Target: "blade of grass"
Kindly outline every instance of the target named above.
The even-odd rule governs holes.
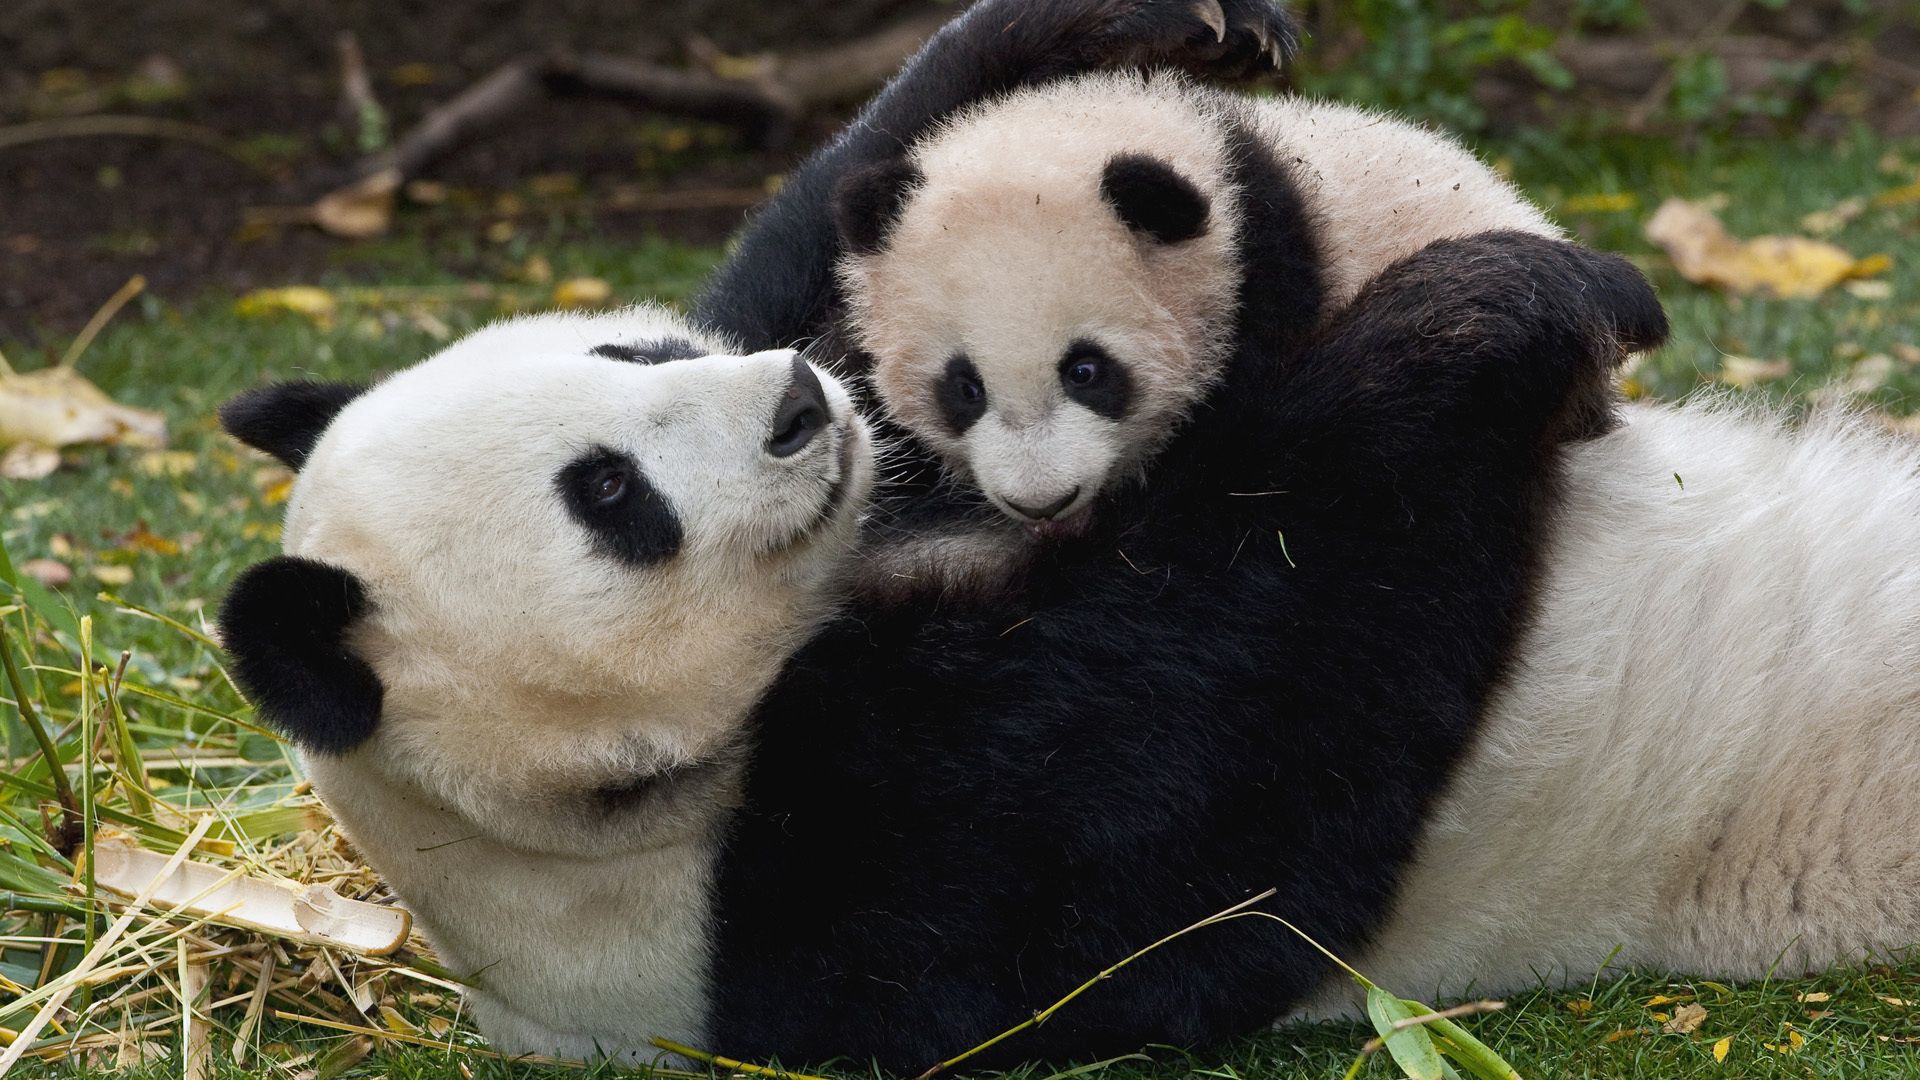
[[[70,832],[77,827],[81,816],[80,805],[70,784],[57,749],[33,706],[13,656],[10,636],[4,622],[0,622],[0,665],[4,668],[17,710],[23,722],[35,739],[53,782],[53,793],[67,816],[61,842],[55,846],[68,851],[77,837]]]
[[[89,614],[80,620],[81,655],[80,731],[81,761],[80,773],[82,876],[81,884],[86,901],[91,904],[97,896],[94,868],[94,847],[96,792],[94,780],[94,720],[92,674],[92,618]],[[90,954],[95,943],[94,922],[88,918],[83,927],[83,955]],[[78,1006],[83,1012],[91,1002],[91,987],[81,986],[77,998]]]
[[[1098,984],[1141,957],[1189,933],[1230,920],[1242,914],[1263,914],[1244,910],[1255,904],[1276,894],[1277,890],[1271,888],[1150,944],[1103,970],[1027,1020],[954,1057],[931,1067],[914,1080],[927,1080],[1021,1032],[1043,1023],[1062,1008]]]

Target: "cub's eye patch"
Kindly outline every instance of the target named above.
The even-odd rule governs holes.
[[[976,367],[964,353],[956,353],[949,361],[942,375],[935,380],[934,396],[942,417],[954,434],[962,434],[983,415],[986,409],[986,390]]]
[[[685,337],[669,336],[657,340],[631,343],[608,343],[597,346],[590,350],[592,354],[610,359],[650,365],[680,360],[696,359],[709,354]]]
[[[646,567],[669,560],[678,552],[684,540],[682,524],[671,504],[650,483],[632,456],[598,446],[565,465],[554,481],[570,515],[588,532],[597,551],[632,567]]]
[[[1061,359],[1058,369],[1062,387],[1068,398],[1109,419],[1118,420],[1125,416],[1130,406],[1133,391],[1130,378],[1124,366],[1096,343],[1080,339],[1070,345]]]

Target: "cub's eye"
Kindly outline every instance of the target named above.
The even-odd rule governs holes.
[[[1064,377],[1069,384],[1075,387],[1089,387],[1098,381],[1105,373],[1105,366],[1098,360],[1089,358],[1079,360],[1070,364],[1064,371]]]
[[[941,415],[950,431],[957,435],[963,433],[986,412],[986,389],[977,368],[963,352],[950,357],[943,373],[933,381],[932,388]]]
[[[591,480],[589,486],[589,495],[596,504],[606,505],[618,502],[625,494],[628,487],[628,480],[623,472],[609,470],[600,473]]]
[[[1081,339],[1070,344],[1058,364],[1058,375],[1067,398],[1110,420],[1120,420],[1129,412],[1132,396],[1132,381],[1126,366],[1094,341]]]

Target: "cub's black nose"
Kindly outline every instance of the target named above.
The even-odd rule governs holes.
[[[1034,521],[1050,520],[1068,507],[1078,496],[1081,489],[1077,486],[1065,494],[1044,506],[1032,507],[1008,500],[1008,505],[1025,517]]]
[[[789,457],[803,449],[827,426],[829,413],[825,391],[817,376],[807,363],[795,355],[792,364],[792,378],[772,419],[770,436],[766,444],[767,452],[777,458]]]

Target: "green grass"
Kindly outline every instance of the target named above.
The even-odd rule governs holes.
[[[622,248],[583,240],[559,223],[504,245],[429,246],[416,233],[362,247],[321,285],[375,290],[352,295],[325,326],[301,315],[240,316],[229,297],[139,299],[93,345],[81,367],[116,398],[169,415],[177,457],[98,447],[71,451],[64,469],[41,482],[0,481],[0,533],[15,562],[55,556],[78,575],[60,597],[93,621],[95,663],[114,664],[122,648],[131,652],[128,682],[189,704],[129,697],[129,733],[142,748],[191,747],[217,751],[242,764],[156,772],[160,797],[182,806],[223,805],[238,813],[288,804],[295,780],[280,746],[233,723],[248,714],[219,671],[219,654],[184,633],[95,597],[104,588],[133,605],[196,627],[238,569],[273,552],[285,473],[225,440],[211,418],[221,400],[266,378],[360,378],[409,363],[502,310],[499,297],[405,292],[395,286],[500,285],[513,303],[540,303],[547,289],[514,280],[529,256],[546,257],[557,278],[593,274],[611,282],[616,298],[685,298],[718,253],[657,243]],[[1663,197],[1725,195],[1724,218],[1737,235],[1798,232],[1801,218],[1852,197],[1870,198],[1920,178],[1920,148],[1859,139],[1838,147],[1710,147],[1685,158],[1625,145],[1569,147],[1542,140],[1489,148],[1530,192],[1587,241],[1636,256],[1659,283],[1675,325],[1674,342],[1634,376],[1644,394],[1675,399],[1713,382],[1725,354],[1792,361],[1792,375],[1751,392],[1802,401],[1849,377],[1858,359],[1920,344],[1920,202],[1869,208],[1830,238],[1857,254],[1888,253],[1895,261],[1883,296],[1837,290],[1817,300],[1732,299],[1682,282],[1639,234]],[[1507,1011],[1468,1023],[1530,1077],[1920,1077],[1920,1006],[1887,1002],[1920,999],[1920,960],[1799,980],[1720,985],[1634,972],[1575,991],[1518,994]],[[1197,1076],[1223,1078],[1340,1077],[1369,1032],[1357,1024],[1302,1025],[1244,1040],[1203,1060],[1165,1050],[1098,1070],[1110,1080]],[[475,1053],[382,1044],[340,1075],[400,1079],[458,1076],[457,1057],[477,1076],[577,1076],[581,1073],[502,1064]],[[43,669],[28,675],[67,757],[78,758],[79,692],[68,677]],[[0,886],[46,891],[49,864],[18,829],[0,823]],[[345,1035],[269,1020],[259,1040],[280,1061],[345,1046]],[[28,1068],[59,1076],[180,1076],[179,1049],[161,1038],[147,1064],[123,1072],[82,1060]],[[1920,406],[1920,369],[1898,359],[1867,400],[1897,413]],[[75,327],[55,327],[38,340],[0,342],[0,350],[24,371],[60,355]],[[41,604],[55,637],[40,636],[35,655],[47,666],[70,666],[77,647],[71,619]],[[4,730],[17,777],[44,783],[48,774],[10,708]],[[1689,998],[1709,1011],[1695,1034],[1662,1034],[1659,996]],[[16,942],[0,950],[0,974],[29,983],[38,976],[40,949]],[[229,1065],[225,1032],[215,1033],[217,1076],[259,1075]],[[14,916],[11,933],[44,933],[43,916]],[[33,799],[5,797],[0,807],[36,821]],[[1389,1077],[1390,1063],[1377,1054],[1362,1076]],[[1714,1061],[1714,1042],[1731,1037],[1725,1063]],[[322,1056],[274,1073],[319,1068]],[[1599,195],[1631,196],[1594,210]],[[234,1008],[214,1017],[232,1028]]]

